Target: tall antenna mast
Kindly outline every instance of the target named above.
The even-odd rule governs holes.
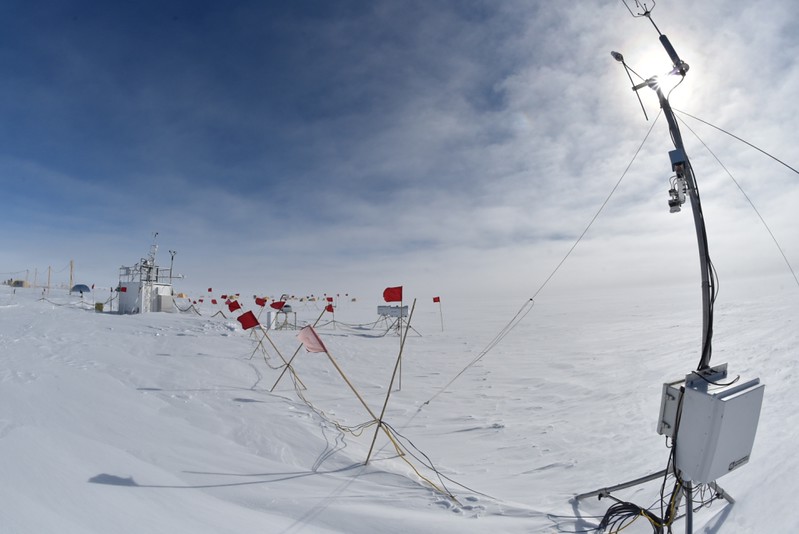
[[[715,289],[712,263],[709,256],[707,237],[699,192],[693,170],[684,147],[680,130],[675,116],[668,99],[671,91],[665,88],[668,77],[679,76],[678,86],[689,70],[688,64],[681,59],[665,34],[661,32],[652,20],[651,13],[655,6],[654,0],[650,4],[634,0],[621,0],[633,17],[646,17],[653,25],[659,35],[659,39],[672,63],[671,71],[663,76],[654,76],[632,87],[636,93],[643,88],[649,88],[655,91],[662,110],[666,118],[675,149],[669,152],[673,174],[671,183],[669,206],[672,213],[679,212],[686,199],[686,194],[690,198],[697,240],[700,264],[703,319],[701,353],[697,369],[701,371],[709,368],[712,350],[713,322],[713,305],[715,298]],[[623,64],[629,78],[629,70],[622,55],[617,52],[611,52],[612,57]]]

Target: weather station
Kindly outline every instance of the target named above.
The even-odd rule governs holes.
[[[655,92],[675,148],[668,153],[671,174],[668,204],[671,213],[678,213],[686,201],[690,201],[698,248],[701,279],[702,321],[700,357],[696,369],[682,378],[663,384],[657,430],[670,443],[667,467],[659,472],[630,481],[576,496],[576,502],[591,497],[608,498],[614,501],[598,526],[600,532],[619,532],[640,516],[646,517],[655,533],[670,532],[677,519],[684,518],[685,533],[692,534],[696,497],[709,494],[730,504],[735,501],[715,482],[722,476],[740,468],[749,461],[757,429],[765,386],[758,379],[729,375],[726,363],[711,366],[713,330],[713,312],[717,290],[717,277],[710,257],[706,230],[699,191],[693,169],[684,146],[677,120],[669,102],[669,95],[684,79],[689,69],[670,42],[653,21],[651,15],[656,3],[622,0],[632,17],[644,17],[652,23],[672,65],[668,73],[634,82],[631,73],[639,77],[627,64],[622,54],[614,51],[611,56],[623,66],[646,117],[646,112],[639,93],[646,88]],[[659,513],[613,497],[614,492],[659,479],[663,479]]]
[[[118,314],[133,314],[153,312],[170,312],[175,310],[173,280],[183,278],[183,275],[173,275],[173,265],[176,252],[170,249],[171,260],[169,269],[159,267],[156,262],[158,246],[155,241],[159,233],[155,232],[148,256],[142,259],[133,266],[121,266],[119,272],[119,282],[116,290],[119,296],[118,307]]]

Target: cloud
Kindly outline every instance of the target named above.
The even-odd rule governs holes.
[[[644,77],[670,68],[652,25],[616,6],[474,1],[467,2],[239,4],[231,8],[182,4],[59,8],[43,15],[19,6],[16,27],[5,26],[17,46],[0,106],[15,131],[2,137],[0,178],[13,199],[1,220],[15,230],[12,245],[21,252],[5,261],[43,264],[77,254],[99,277],[114,279],[119,264],[134,262],[148,250],[150,233],[158,230],[163,247],[177,249],[180,268],[198,288],[226,278],[257,287],[262,279],[276,286],[379,286],[383,277],[427,287],[506,289],[537,286],[570,248],[619,179],[648,129],[622,68],[608,54],[618,49]],[[732,9],[725,3],[659,5],[654,18],[692,68],[671,102],[788,158],[793,148],[784,128],[796,117],[796,38],[789,30],[793,6]],[[695,255],[690,212],[667,214],[670,139],[662,117],[633,166],[570,260],[563,283],[623,283],[631,279],[659,281],[675,276],[669,258]],[[740,250],[760,250],[763,236],[749,223],[752,209],[700,141],[682,131],[704,195],[712,253],[735,272],[781,269],[746,257]],[[685,119],[733,173],[791,252],[798,220],[788,201],[797,195],[796,177],[719,133]],[[652,121],[658,110],[654,94],[640,92]]]

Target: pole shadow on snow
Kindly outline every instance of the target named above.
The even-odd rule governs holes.
[[[202,489],[266,484],[313,476],[320,476],[345,472],[362,466],[362,464],[353,464],[338,469],[327,471],[302,471],[275,473],[255,473],[251,474],[203,472],[199,471],[183,471],[188,474],[233,477],[276,477],[267,479],[239,482],[232,482],[213,484],[179,485],[139,484],[131,477],[122,477],[105,473],[99,474],[88,479],[87,483],[115,486],[158,489]]]
[[[98,484],[118,486],[136,487],[140,486],[133,480],[133,477],[121,477],[104,473],[95,476],[89,479],[88,482]]]

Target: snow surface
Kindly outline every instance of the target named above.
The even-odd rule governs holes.
[[[204,304],[200,313],[158,313],[130,316],[94,312],[93,303],[55,291],[44,301],[39,290],[0,287],[0,533],[191,533],[558,532],[591,531],[611,502],[590,499],[574,504],[573,496],[664,469],[668,456],[665,440],[655,432],[662,383],[680,378],[697,365],[699,340],[699,291],[650,289],[620,295],[610,291],[576,297],[544,296],[516,329],[442,393],[442,388],[491,341],[527,298],[484,302],[442,296],[443,332],[438,307],[426,295],[417,305],[404,351],[401,390],[393,390],[384,419],[440,470],[454,501],[434,489],[418,475],[441,481],[412,457],[419,474],[400,458],[381,432],[372,461],[363,466],[375,426],[357,436],[339,431],[330,421],[353,427],[371,420],[325,355],[300,352],[295,361],[298,378],[308,387],[301,393],[327,420],[304,403],[286,377],[271,394],[281,358],[267,342],[265,354],[230,315],[210,317],[218,308]],[[737,501],[732,507],[719,502],[695,514],[695,532],[797,532],[799,515],[793,505],[799,482],[796,450],[799,319],[799,289],[789,285],[781,291],[752,298],[718,298],[713,363],[729,363],[730,373],[763,380],[766,394],[751,462],[718,481]],[[335,321],[318,328],[332,355],[373,411],[380,412],[399,347],[399,337],[377,328],[345,326],[375,322],[379,296],[339,301]],[[659,481],[620,492],[617,496],[647,507],[658,499]],[[297,348],[296,331],[280,330],[268,334],[283,356],[289,358]],[[299,323],[314,322],[321,312],[321,303],[293,303]],[[642,519],[624,532],[652,532]],[[241,298],[246,309],[258,310],[250,298]]]

